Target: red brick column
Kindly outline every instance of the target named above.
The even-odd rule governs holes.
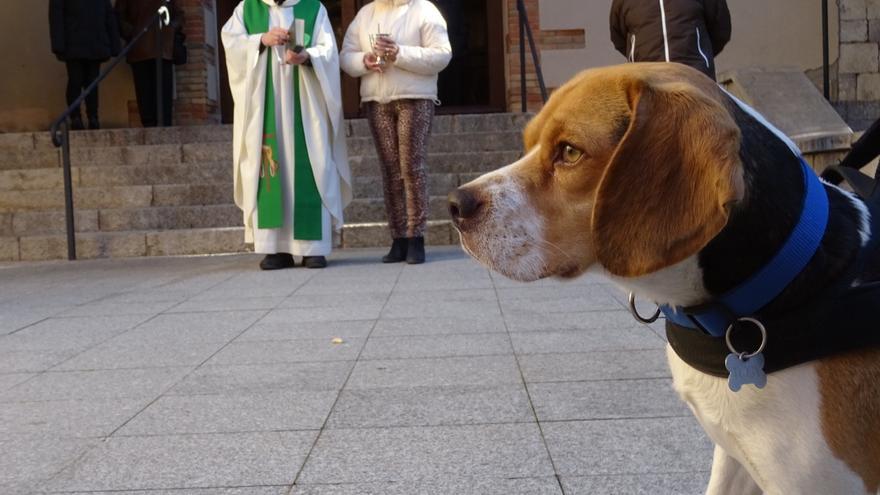
[[[519,20],[516,0],[507,0],[507,30],[506,49],[508,64],[507,88],[508,98],[508,109],[514,112],[521,111],[521,80],[519,48]],[[535,68],[527,39],[526,41],[526,72],[527,94],[527,106],[530,111],[537,111],[542,105],[542,101]],[[541,39],[539,0],[524,0],[529,21],[538,51],[540,61]]]
[[[188,63],[175,68],[176,98],[174,105],[175,125],[191,125],[220,123],[219,91],[212,91],[216,94],[209,94],[209,85],[217,84],[217,48],[214,44],[219,43],[219,33],[215,37],[216,28],[214,0],[177,0],[185,16],[184,30],[188,52]],[[214,31],[206,37],[206,29]]]

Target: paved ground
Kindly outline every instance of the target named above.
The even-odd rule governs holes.
[[[252,495],[435,494],[702,494],[712,451],[698,426],[670,389],[660,333],[632,322],[616,289],[589,277],[565,284],[553,281],[522,285],[494,276],[453,248],[430,251],[431,263],[419,266],[377,264],[378,251],[340,251],[327,270],[260,273],[254,256],[122,260],[0,266],[0,493],[85,492]]]

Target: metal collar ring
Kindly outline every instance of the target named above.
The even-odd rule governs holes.
[[[767,342],[767,332],[765,326],[757,319],[747,317],[743,317],[738,319],[733,323],[728,326],[725,335],[725,341],[728,348],[732,353],[738,355],[742,359],[747,360],[763,352]],[[740,322],[752,323],[761,333],[762,339],[759,348],[754,352],[750,354],[743,352],[737,351],[732,344],[731,340],[731,336],[736,324]]]
[[[653,323],[658,320],[661,313],[659,306],[651,317],[647,318],[640,315],[635,305],[635,294],[632,292],[630,292],[628,297],[629,303],[629,308],[631,313],[636,320],[644,324],[648,324]]]

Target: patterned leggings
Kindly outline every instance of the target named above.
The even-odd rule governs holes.
[[[386,104],[371,102],[366,103],[367,115],[380,160],[383,182],[385,203],[389,226],[393,238],[416,237],[425,236],[429,203],[426,164],[427,141],[430,134],[434,111],[433,100],[396,100]]]

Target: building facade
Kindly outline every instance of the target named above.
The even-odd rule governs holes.
[[[518,111],[521,103],[518,17],[516,0],[433,0],[447,18],[454,54],[453,64],[440,76],[441,112],[472,113]],[[47,16],[48,0],[9,3],[2,36],[5,46],[17,48],[0,53],[0,60],[10,75],[0,79],[0,132],[46,129],[53,118],[64,110],[65,67],[50,54]],[[729,5],[733,19],[733,39],[716,61],[719,73],[740,67],[796,67],[806,72],[817,85],[821,85],[822,49],[820,0],[730,0]],[[582,69],[624,62],[624,58],[613,50],[609,37],[608,14],[612,0],[525,0],[547,86],[552,90]],[[178,0],[185,13],[189,62],[175,69],[175,123],[183,125],[229,122],[232,112],[218,30],[240,0]],[[845,108],[880,101],[880,0],[829,0],[832,72],[831,97]],[[101,116],[105,127],[138,126],[138,121],[130,69],[123,63],[101,87]],[[339,39],[356,12],[367,0],[324,0]],[[528,108],[538,109],[542,101],[530,53],[526,65]],[[357,81],[344,77],[344,89],[346,116],[356,117],[359,112]]]

